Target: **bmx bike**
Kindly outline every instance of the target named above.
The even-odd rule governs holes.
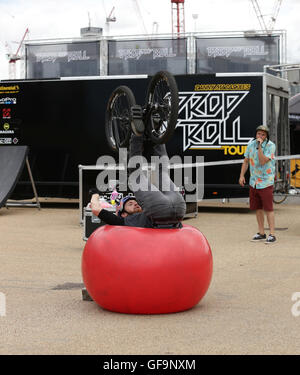
[[[144,135],[155,144],[166,143],[172,135],[176,126],[177,121],[179,104],[177,83],[173,75],[166,71],[160,71],[153,76],[148,84],[145,102],[143,106],[137,105],[135,97],[131,89],[127,86],[118,86],[112,93],[109,98],[106,110],[105,127],[105,132],[107,141],[110,148],[117,153],[120,148],[127,148],[129,143],[132,132],[138,135]]]
[[[276,179],[274,183],[273,194],[273,202],[277,204],[279,204],[285,201],[288,195],[290,187],[289,185],[289,181],[282,179]]]
[[[276,180],[274,184],[273,197],[273,202],[277,204],[279,204],[283,202],[288,198],[286,197],[294,197],[299,195],[300,193],[300,189],[292,185],[290,185],[290,182],[285,180],[279,179],[277,180]]]
[[[273,202],[277,204],[279,204],[285,201],[289,195],[289,194],[291,187],[290,182],[291,184],[289,169],[290,169],[289,164],[284,160],[279,160],[278,165],[278,170],[276,175],[275,176],[273,191]]]

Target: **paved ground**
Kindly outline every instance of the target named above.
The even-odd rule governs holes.
[[[189,219],[185,222],[200,229],[211,245],[214,261],[213,279],[207,294],[197,306],[186,312],[164,315],[130,315],[114,313],[103,310],[93,302],[81,301],[81,256],[84,245],[77,208],[44,207],[40,212],[34,208],[13,208],[0,210],[0,300],[6,299],[6,315],[0,317],[0,354],[300,354],[300,317],[292,314],[292,305],[298,302],[292,301],[292,295],[300,290],[300,200],[293,199],[284,204],[275,207],[278,243],[268,246],[263,243],[252,243],[248,240],[256,231],[255,215],[248,210],[246,201],[232,201],[224,204],[217,201],[201,203],[197,219]],[[300,314],[300,299],[293,311]]]

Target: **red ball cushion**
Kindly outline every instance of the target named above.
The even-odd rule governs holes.
[[[177,312],[189,309],[196,305],[205,294],[211,281],[213,265],[211,249],[204,235],[197,229],[191,226],[185,225],[180,229],[153,229],[122,226],[113,226],[107,225],[99,228],[90,236],[85,246],[82,257],[82,273],[84,284],[93,300],[103,308],[108,310],[125,313],[146,314],[153,314]]]

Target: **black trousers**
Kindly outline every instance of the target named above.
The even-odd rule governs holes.
[[[178,188],[170,178],[169,168],[169,158],[167,154],[165,144],[151,145],[148,157],[151,156],[151,165],[155,169],[151,176],[146,164],[147,159],[143,156],[144,148],[144,140],[142,136],[140,137],[132,134],[129,150],[129,187],[134,193],[138,202],[141,206],[145,214],[155,223],[175,223],[182,220],[186,211],[186,205],[183,197]],[[153,173],[155,178],[153,182]]]

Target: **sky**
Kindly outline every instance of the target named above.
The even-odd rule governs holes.
[[[0,0],[0,79],[8,79],[8,62],[7,55],[8,49],[15,53],[27,27],[29,29],[28,40],[80,37],[80,28],[89,26],[103,27],[103,34],[116,36],[125,35],[152,34],[155,30],[159,33],[172,33],[171,6],[171,0],[51,0]],[[260,25],[252,4],[251,0],[185,0],[185,32],[207,32],[261,30]],[[281,7],[274,26],[274,30],[287,30],[287,58],[286,63],[300,63],[300,45],[299,30],[300,0],[282,0]],[[273,13],[277,0],[257,0],[267,25]],[[108,30],[105,20],[113,8],[116,22],[111,22]],[[17,79],[20,72],[17,65]],[[157,28],[153,27],[156,22]]]

